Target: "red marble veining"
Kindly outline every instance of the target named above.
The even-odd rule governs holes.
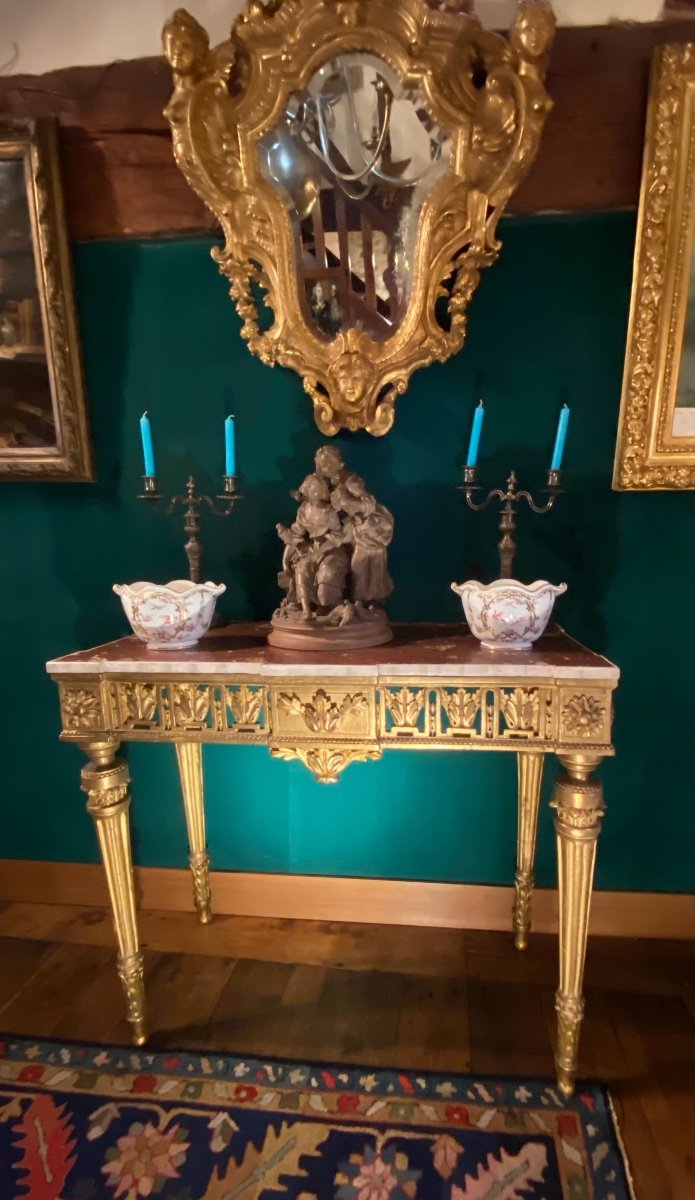
[[[209,632],[195,648],[176,651],[150,650],[133,635],[55,660],[54,669],[59,670],[58,664],[98,663],[117,669],[121,662],[176,664],[225,663],[231,670],[235,663],[253,663],[292,667],[298,663],[316,663],[317,671],[323,666],[377,667],[383,664],[413,663],[428,666],[457,663],[470,666],[513,664],[521,666],[574,667],[612,666],[606,658],[592,652],[570,637],[559,626],[552,626],[533,648],[522,652],[484,649],[463,624],[397,624],[393,626],[394,639],[391,643],[373,648],[312,653],[287,651],[268,646],[266,640],[270,626],[266,623],[235,622],[226,627]]]

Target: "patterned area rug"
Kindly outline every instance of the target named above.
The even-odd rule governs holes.
[[[135,1200],[150,1196],[165,1200],[494,1200],[629,1200],[631,1192],[607,1093],[601,1086],[581,1086],[576,1097],[568,1101],[549,1083],[257,1060],[226,1055],[156,1054],[123,1048],[34,1042],[9,1036],[0,1042],[0,1197],[4,1200]]]

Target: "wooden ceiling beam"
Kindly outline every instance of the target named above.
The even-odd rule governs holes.
[[[159,236],[214,230],[215,220],[184,181],[173,160],[169,131],[161,113],[171,94],[170,71],[163,58],[148,58],[96,67],[63,69],[40,76],[0,76],[0,116],[55,115],[59,119],[62,164],[70,235],[75,240]],[[513,213],[574,212],[636,207],[638,198],[650,58],[655,45],[667,41],[695,40],[693,21],[685,20],[649,25],[613,25],[589,28],[569,27],[558,29],[547,84],[555,103],[544,133],[538,159],[509,207]]]

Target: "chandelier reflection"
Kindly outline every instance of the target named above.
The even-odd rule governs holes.
[[[376,183],[399,189],[412,188],[427,178],[434,164],[441,159],[443,136],[435,127],[428,113],[403,91],[387,66],[373,56],[340,55],[319,70],[303,96],[293,96],[285,110],[284,119],[266,148],[268,176],[289,192],[300,220],[308,216],[317,200],[320,186],[321,165],[351,201],[365,200]]]

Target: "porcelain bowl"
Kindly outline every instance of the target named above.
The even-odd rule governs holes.
[[[461,598],[465,616],[472,633],[487,649],[527,650],[543,633],[548,623],[556,597],[566,591],[567,584],[554,585],[542,579],[526,586],[513,579],[498,579],[489,584],[483,584],[477,581],[468,581],[461,584],[452,583],[451,587]]]
[[[164,585],[141,581],[130,584],[113,584],[113,591],[120,597],[126,615],[135,635],[151,649],[177,650],[194,646],[208,630],[213,616],[217,597],[226,590],[225,585],[208,582],[195,584],[188,580],[175,580]]]

